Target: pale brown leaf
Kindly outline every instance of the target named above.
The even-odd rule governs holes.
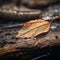
[[[32,20],[24,24],[24,25],[20,31],[18,31],[18,35],[15,37],[20,38],[30,38],[31,36],[31,38],[43,33],[48,32],[50,28],[50,24],[51,25],[48,21],[40,20],[42,19],[38,19],[36,20]]]

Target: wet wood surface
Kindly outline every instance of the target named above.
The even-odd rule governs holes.
[[[18,22],[18,23],[15,23],[13,22],[13,23],[7,23],[7,24],[0,24],[0,26],[1,28],[0,28],[0,57],[3,57],[7,55],[7,56],[11,56],[11,52],[13,56],[15,54],[16,55],[15,52],[18,52],[17,55],[21,56],[20,55],[24,55],[24,52],[25,52],[26,56],[29,55],[30,58],[32,55],[34,56],[34,52],[36,52],[37,49],[37,52],[41,52],[39,50],[43,49],[48,47],[50,49],[51,47],[53,47],[53,46],[60,46],[60,25],[59,22],[57,23],[57,22],[55,22],[52,24],[51,29],[48,33],[37,36],[37,37],[32,39],[30,37],[29,39],[18,39],[16,38],[16,35],[19,29],[20,30],[21,26],[23,25],[23,23],[20,23]],[[46,52],[46,50],[43,50],[44,52]],[[55,24],[57,24],[56,26]],[[59,21],[58,19],[56,21],[58,20]],[[27,56],[26,59],[27,59]],[[17,25],[17,24],[19,24]],[[57,31],[59,31],[57,32]],[[18,53],[20,53],[18,54]],[[21,53],[23,53],[21,54]],[[32,54],[30,55],[30,54]],[[13,24],[14,23],[14,24]],[[11,24],[11,25],[10,25]],[[48,49],[47,49],[48,50]],[[43,53],[43,52],[42,52]],[[20,54],[20,55],[19,55]]]

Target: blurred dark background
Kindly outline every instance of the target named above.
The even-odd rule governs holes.
[[[10,5],[11,4],[17,7],[19,7],[23,5],[24,6],[28,8],[34,9],[35,8],[39,9],[40,10],[39,8],[41,7],[44,8],[43,6],[47,6],[52,5],[52,7],[55,3],[56,4],[60,3],[60,0],[0,0],[0,6],[5,5],[3,4],[7,5],[6,4]],[[44,60],[42,59],[47,60],[55,60],[55,59],[59,60],[60,58],[60,46],[56,46],[52,47],[49,51],[48,49],[46,50],[45,48],[46,52],[45,50],[44,53],[46,53],[47,50],[47,52],[49,55],[45,54],[47,56],[44,56],[43,52],[42,55],[41,54],[42,57],[36,60]],[[12,58],[15,58],[16,57],[16,60],[20,60],[21,57],[23,60],[25,60],[23,58],[24,56],[23,54],[23,57],[18,56],[17,58],[16,55],[15,53],[14,57],[11,56],[11,58],[11,59],[10,59],[9,58],[10,58],[10,55],[4,56],[3,55],[4,59],[3,57],[4,60],[7,56],[8,58],[7,60],[10,60],[13,59]],[[35,53],[37,54],[33,54],[33,57],[30,59],[34,59],[33,60],[37,57],[39,57],[41,52],[40,51],[41,50],[38,50],[34,52]],[[44,50],[43,48],[42,52]],[[39,51],[38,54],[37,51]],[[6,24],[4,21],[3,22]],[[4,19],[5,19],[5,18],[4,17]],[[11,21],[11,20],[10,19],[10,21]],[[17,21],[17,20],[16,19],[16,21]],[[13,20],[13,22],[14,22],[14,21]],[[19,23],[20,23],[20,22],[19,21]],[[17,29],[17,28],[16,27],[16,29]],[[13,31],[14,31],[14,30],[13,29]],[[18,51],[18,53],[19,53],[19,52]],[[29,60],[29,59],[28,58],[28,60]]]

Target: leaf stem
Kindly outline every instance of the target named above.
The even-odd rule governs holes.
[[[59,17],[60,16],[57,16],[53,17],[54,18],[50,21],[51,25],[53,21]]]

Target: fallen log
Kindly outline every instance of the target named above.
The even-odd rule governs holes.
[[[16,24],[12,23],[14,24],[8,23],[10,24],[6,23],[8,24],[1,24],[0,33],[0,59],[2,60],[4,58],[4,60],[5,60],[5,57],[7,60],[7,58],[11,60],[14,56],[14,58],[17,57],[18,59],[18,55],[20,59],[23,60],[28,59],[29,60],[30,57],[30,59],[36,55],[39,55],[39,57],[42,53],[42,55],[48,52],[50,53],[53,48],[50,48],[56,46],[60,46],[60,26],[59,22],[57,23],[58,22],[54,22],[52,25],[51,29],[53,30],[51,30],[47,33],[42,35],[40,35],[35,38],[31,39],[32,38],[24,39],[20,39],[16,38],[16,35],[17,33],[20,29],[23,24],[21,24],[17,23],[19,24],[14,23]],[[57,25],[58,26],[55,25],[56,23]],[[9,58],[12,57],[11,59]],[[58,19],[57,21],[59,21]]]
[[[21,52],[23,50],[27,49],[27,51],[31,51],[30,50],[32,51],[39,48],[41,49],[46,47],[49,46],[50,47],[55,46],[59,46],[60,44],[60,33],[58,32],[52,32],[54,33],[50,33],[45,36],[45,37],[38,39],[31,39],[28,43],[28,39],[25,44],[23,41],[22,43],[18,43],[11,45],[7,45],[2,48],[0,48],[0,56],[2,56],[9,53],[14,52],[20,51]]]
[[[3,18],[7,20],[9,19],[10,20],[17,20],[21,21],[19,20],[23,21],[33,19],[39,18],[39,17],[41,13],[41,11],[39,10],[31,9],[25,8],[27,7],[20,6],[19,8],[15,6],[12,7],[11,5],[4,5],[0,7],[0,18]]]
[[[44,6],[44,7],[48,5],[53,4],[59,2],[59,0],[52,0],[54,1],[50,0],[33,0],[29,1],[31,0],[27,1],[23,0],[23,2],[22,0],[23,4],[30,8],[39,8]]]

